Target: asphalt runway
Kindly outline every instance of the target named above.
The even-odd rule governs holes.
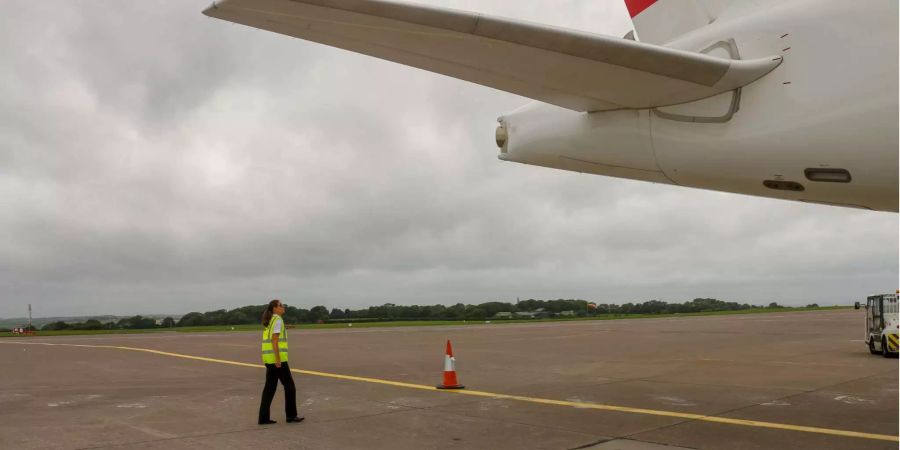
[[[285,425],[281,388],[271,408],[278,425],[258,427],[256,417],[264,376],[259,357],[259,333],[170,333],[131,335],[0,338],[0,448],[115,448],[126,449],[213,448],[392,449],[776,449],[896,449],[898,445],[898,360],[870,355],[862,342],[864,321],[863,311],[832,311],[583,322],[294,331],[290,334],[290,362],[298,388],[298,404],[306,422]],[[463,393],[430,389],[440,382],[446,338],[453,341]]]

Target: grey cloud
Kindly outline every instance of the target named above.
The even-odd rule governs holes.
[[[745,197],[576,174],[497,161],[492,135],[496,117],[525,103],[526,99],[381,61],[211,19],[199,15],[206,2],[125,3],[113,9],[103,2],[17,2],[9,2],[0,23],[0,57],[11,65],[0,76],[0,196],[3,200],[0,228],[8,238],[0,242],[0,316],[19,316],[28,302],[37,304],[39,314],[184,312],[238,306],[278,296],[300,306],[358,307],[389,301],[399,303],[478,302],[497,299],[578,297],[615,302],[659,298],[676,301],[703,295],[750,302],[841,303],[874,291],[890,291],[897,283],[897,216]],[[507,2],[443,1],[439,4],[619,35],[630,29],[621,1]]]

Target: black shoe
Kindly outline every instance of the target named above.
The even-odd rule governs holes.
[[[289,418],[285,421],[288,423],[295,423],[300,422],[304,420],[304,417],[300,416],[297,417]]]
[[[261,425],[266,425],[278,423],[276,421],[272,420],[268,420],[266,421],[259,421],[258,424]]]

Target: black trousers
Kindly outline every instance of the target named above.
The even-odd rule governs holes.
[[[259,422],[264,422],[270,420],[270,407],[276,391],[279,379],[284,387],[285,397],[285,406],[286,418],[290,419],[298,416],[296,402],[296,391],[294,382],[287,362],[281,362],[281,368],[277,368],[274,364],[265,364],[266,368],[266,380],[262,395],[261,403],[259,413]]]

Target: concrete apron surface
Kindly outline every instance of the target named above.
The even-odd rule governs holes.
[[[285,424],[281,390],[271,406],[276,425],[258,427],[256,419],[264,376],[259,357],[260,333],[172,333],[129,335],[0,338],[0,448],[232,448],[275,447],[321,449],[575,449],[735,448],[754,449],[858,449],[898,448],[898,361],[870,355],[861,340],[864,318],[858,310],[582,322],[319,330],[290,332],[290,363],[298,389],[298,405],[305,422]],[[468,388],[462,392],[432,390],[441,381],[445,340],[452,339],[459,379]]]

